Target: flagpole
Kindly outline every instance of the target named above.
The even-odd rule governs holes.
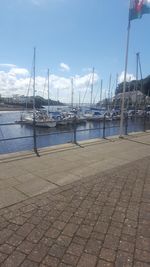
[[[124,111],[125,98],[126,84],[127,71],[128,61],[128,57],[129,47],[130,31],[131,26],[130,19],[130,17],[128,22],[127,37],[126,51],[125,62],[125,67],[124,76],[123,91],[122,96],[121,111],[120,129],[120,137],[124,136],[123,135],[123,127]]]

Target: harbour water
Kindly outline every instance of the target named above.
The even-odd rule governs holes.
[[[33,126],[16,124],[14,125],[4,126],[0,125],[0,140],[8,138],[25,137],[27,138],[24,138],[12,140],[0,141],[0,154],[9,153],[19,151],[31,150],[33,147]],[[74,139],[73,126],[69,126],[53,128],[46,128],[48,129],[38,128],[36,129],[37,139],[37,146],[38,148],[50,146],[58,144],[62,144],[66,143],[73,142]],[[101,121],[99,122],[88,122],[77,125],[77,132],[76,137],[77,141],[92,139],[97,138],[101,138],[103,135],[103,122]],[[0,119],[0,124],[9,123],[13,123],[20,119],[20,111],[11,111],[7,112],[1,112]],[[119,134],[119,127],[120,121],[106,121],[106,132],[105,130],[106,137],[115,135]],[[139,119],[134,120],[128,119],[128,132],[144,131],[144,124],[143,119],[137,118]],[[148,130],[150,127],[150,122],[149,120],[145,123]],[[53,109],[54,112],[54,106]]]

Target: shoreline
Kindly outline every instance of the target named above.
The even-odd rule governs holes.
[[[25,107],[21,106],[17,105],[19,106],[13,105],[0,105],[0,111],[21,111],[25,110]]]
[[[3,111],[25,111],[26,109],[27,108],[23,106],[19,106],[7,105],[0,105],[0,112]],[[32,110],[32,108],[30,107],[28,107],[27,110]],[[59,108],[61,105],[58,105]],[[51,106],[53,106],[52,104]]]

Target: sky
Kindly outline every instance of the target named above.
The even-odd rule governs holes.
[[[129,0],[123,0],[103,1],[101,0],[0,0],[0,87],[0,94],[3,96],[11,96],[15,94],[23,95],[27,95],[29,89],[29,94],[33,95],[32,82],[29,88],[29,82],[33,72],[33,50],[36,46],[36,94],[47,98],[47,83],[45,83],[47,74],[47,69],[50,68],[50,98],[64,102],[71,102],[71,80],[73,77],[74,97],[74,102],[78,102],[80,97],[80,102],[90,102],[90,88],[92,81],[92,70],[94,67],[94,78],[93,101],[99,101],[101,78],[103,81],[103,97],[107,96],[108,92],[110,76],[111,74],[111,89],[113,94],[115,90],[116,80],[116,75],[119,74],[119,82],[123,81],[127,32],[128,14]],[[146,14],[141,18],[131,21],[131,25],[128,66],[128,78],[134,79],[136,75],[136,53],[140,51],[140,56],[143,75],[145,77],[150,74],[150,52],[149,43],[150,15]]]

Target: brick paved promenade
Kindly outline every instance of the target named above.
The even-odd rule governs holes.
[[[0,210],[0,267],[34,267],[38,266],[43,267],[65,267],[69,266],[86,267],[110,267],[114,266],[119,267],[146,267],[150,266],[150,157],[147,157],[100,173],[99,175],[91,176],[67,185],[59,187],[41,195],[36,196],[14,205]]]

